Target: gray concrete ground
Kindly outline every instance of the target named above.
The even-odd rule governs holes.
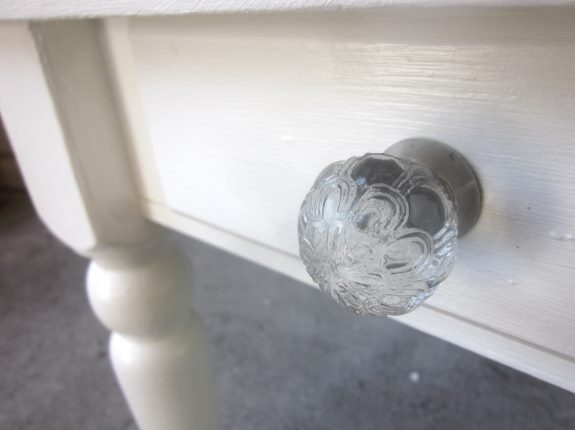
[[[197,271],[196,304],[208,328],[225,429],[250,430],[522,429],[575,429],[575,396],[567,392],[389,320],[356,317],[326,300],[319,292],[263,268],[188,238],[180,238]],[[46,231],[23,198],[0,199],[0,430],[73,430],[136,429],[112,375],[106,351],[106,333],[89,310],[82,282],[87,262],[67,249]]]

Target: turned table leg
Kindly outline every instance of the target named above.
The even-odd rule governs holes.
[[[92,259],[87,279],[90,302],[99,319],[111,330],[110,353],[114,369],[136,421],[142,430],[214,430],[218,428],[214,390],[202,325],[191,309],[192,278],[188,261],[162,230],[148,222],[141,210],[135,178],[126,151],[125,135],[101,44],[101,27],[93,19],[75,22],[54,22],[29,24],[24,22],[4,23],[0,24],[0,106],[3,118],[29,191],[39,216],[57,237],[77,252]]]
[[[204,430],[217,428],[214,391],[202,325],[195,313],[190,308],[192,277],[189,264],[182,252],[172,244],[162,240],[146,246],[133,249],[113,249],[96,256],[90,265],[87,277],[87,284],[90,301],[95,312],[100,319],[112,332],[110,343],[110,354],[115,372],[132,411],[142,430],[181,430],[200,429]]]

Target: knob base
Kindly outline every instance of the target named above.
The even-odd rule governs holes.
[[[411,138],[397,142],[386,150],[384,154],[399,158],[404,158],[420,164],[426,167],[443,180],[453,194],[456,207],[458,226],[458,236],[460,237],[467,233],[476,223],[480,215],[482,203],[482,195],[479,181],[472,167],[458,151],[444,143],[425,138]]]

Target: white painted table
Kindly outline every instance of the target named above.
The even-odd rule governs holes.
[[[88,292],[95,312],[112,333],[110,349],[115,371],[138,423],[144,430],[217,429],[214,394],[200,323],[190,310],[191,278],[187,262],[160,225],[193,236],[305,282],[310,282],[297,255],[296,221],[299,205],[315,176],[329,162],[365,152],[378,152],[402,138],[425,135],[455,146],[475,167],[483,186],[485,204],[479,224],[461,242],[460,258],[453,274],[426,306],[398,320],[575,392],[575,167],[575,8],[570,1],[545,2],[546,7],[523,7],[536,1],[436,1],[432,5],[456,7],[422,8],[423,1],[288,2],[260,1],[220,2],[84,1],[4,1],[0,6],[0,109],[37,211],[53,233],[75,250],[93,259],[88,274]]]

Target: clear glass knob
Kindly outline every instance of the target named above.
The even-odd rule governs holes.
[[[435,141],[420,139],[412,139],[396,143],[383,154],[367,154],[331,164],[321,172],[301,206],[298,225],[300,254],[312,279],[337,302],[361,315],[398,315],[411,311],[432,295],[436,288],[450,273],[456,259],[458,234],[468,230],[477,220],[481,204],[479,184],[469,164],[454,149]]]

